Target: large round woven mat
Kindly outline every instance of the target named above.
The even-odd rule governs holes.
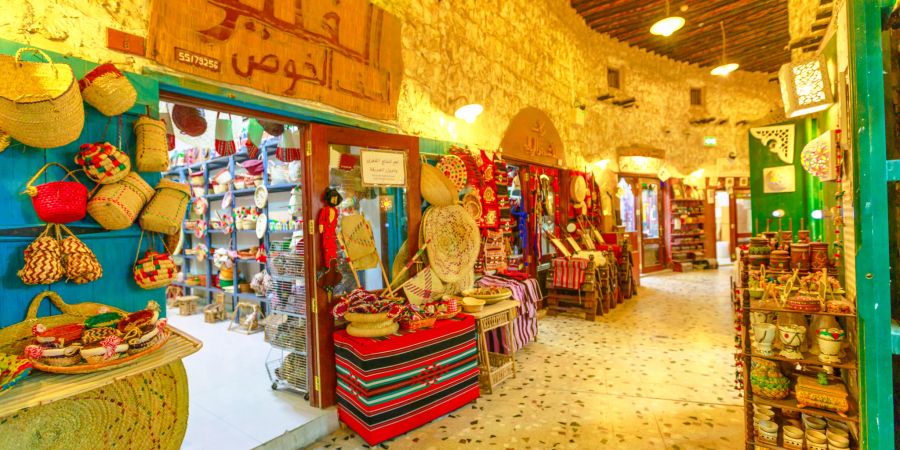
[[[435,274],[444,282],[452,283],[460,280],[468,273],[472,272],[479,253],[480,241],[480,234],[476,223],[461,205],[439,206],[431,206],[423,218],[424,238],[430,241],[427,247],[427,253],[430,265]]]
[[[42,406],[22,410],[11,416],[0,418],[0,448],[5,449],[143,449],[180,449],[186,430],[188,414],[188,386],[184,365],[179,361],[144,373],[126,378],[115,383]]]
[[[571,182],[570,189],[570,193],[572,200],[576,203],[582,203],[585,199],[588,193],[587,189],[587,185],[585,179],[580,175],[575,175]]]

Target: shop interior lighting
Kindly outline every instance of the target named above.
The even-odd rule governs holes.
[[[685,19],[683,17],[670,15],[670,8],[669,1],[666,0],[666,12],[665,17],[652,25],[650,29],[650,33],[655,35],[668,37],[683,27],[685,23]]]
[[[785,213],[786,212],[782,209],[777,209],[772,212],[772,216],[778,218],[784,217]]]
[[[740,66],[736,63],[731,63],[727,62],[726,43],[726,38],[724,26],[724,22],[720,21],[720,26],[722,37],[722,57],[721,64],[711,70],[711,75],[726,76],[738,69]]]
[[[483,105],[476,103],[470,103],[466,97],[458,97],[450,102],[453,106],[457,106],[454,113],[455,117],[470,124],[474,123],[479,115],[484,111]]]
[[[819,209],[820,210],[815,210],[811,212],[811,217],[814,219],[822,219],[824,216],[823,211]]]
[[[822,55],[814,58],[796,62],[784,64],[779,71],[779,82],[786,114],[790,118],[811,114],[829,108],[834,102],[826,61]]]
[[[610,161],[608,159],[604,159],[599,161],[594,162],[594,165],[599,168],[599,169],[604,170],[607,168]]]

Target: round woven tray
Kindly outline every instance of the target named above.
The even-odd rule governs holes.
[[[0,419],[0,449],[72,449],[117,448],[134,450],[153,449],[180,449],[186,430],[188,414],[188,382],[183,364],[179,361],[143,373],[125,378],[109,385],[37,407],[20,410],[16,414]]]
[[[35,369],[47,372],[63,374],[74,374],[89,373],[114,369],[120,366],[131,363],[140,358],[158,350],[167,342],[171,334],[167,331],[160,331],[158,339],[156,343],[141,352],[96,364],[81,363],[68,366],[55,366],[43,364],[38,361],[32,361],[32,365]]]

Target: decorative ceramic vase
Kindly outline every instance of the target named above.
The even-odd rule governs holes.
[[[790,380],[781,373],[776,362],[759,358],[752,358],[751,365],[750,379],[753,394],[766,399],[782,399],[788,397],[790,390]]]
[[[828,250],[829,244],[822,242],[810,243],[810,268],[814,271],[818,271],[824,268],[828,267],[829,259]]]
[[[773,342],[778,331],[777,327],[771,323],[760,322],[753,326],[754,336],[754,341],[756,342],[759,353],[764,356],[773,356],[773,347],[772,349]]]
[[[845,336],[844,330],[837,328],[817,329],[817,339],[820,353],[818,359],[824,363],[841,363],[840,353],[843,340]]]
[[[761,324],[768,323],[772,323],[772,321],[775,313],[767,311],[751,311],[751,325]]]
[[[791,257],[787,250],[778,249],[780,250],[773,250],[769,256],[769,260],[771,268],[776,271],[789,271],[791,268]]]
[[[778,327],[780,339],[784,346],[779,355],[789,359],[802,359],[804,355],[798,350],[804,339],[806,329],[804,326],[791,324],[789,325],[782,325]]]
[[[810,268],[810,244],[802,243],[791,244],[791,265],[792,269],[797,269],[802,273],[808,272]]]

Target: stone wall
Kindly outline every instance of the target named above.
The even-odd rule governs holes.
[[[489,148],[497,147],[509,121],[522,107],[539,107],[552,118],[566,147],[567,165],[580,167],[597,160],[611,159],[613,171],[616,147],[637,145],[666,149],[670,167],[684,175],[700,168],[715,169],[716,163],[733,151],[739,156],[738,168],[747,167],[747,127],[735,125],[740,121],[754,121],[778,106],[777,84],[769,81],[770,75],[738,72],[726,78],[712,77],[707,69],[681,63],[634,48],[591,31],[565,0],[374,0],[377,4],[403,19],[402,41],[405,72],[397,121],[389,123],[403,133]],[[8,4],[0,23],[0,38],[24,42],[91,60],[129,63],[131,70],[139,71],[153,62],[105,50],[105,27],[112,27],[146,37],[148,30],[150,0],[24,0]],[[606,91],[606,67],[620,68],[624,81],[623,95],[636,97],[636,107],[625,109],[596,101],[597,95]],[[485,105],[485,111],[476,123],[471,125],[453,119],[450,100],[462,96]],[[702,87],[706,98],[705,111],[690,111],[689,88]],[[728,120],[724,125],[692,126],[688,121],[701,116]],[[575,105],[586,105],[586,124],[575,124]],[[703,136],[716,136],[717,147],[703,147]],[[316,108],[331,109],[311,102]]]

